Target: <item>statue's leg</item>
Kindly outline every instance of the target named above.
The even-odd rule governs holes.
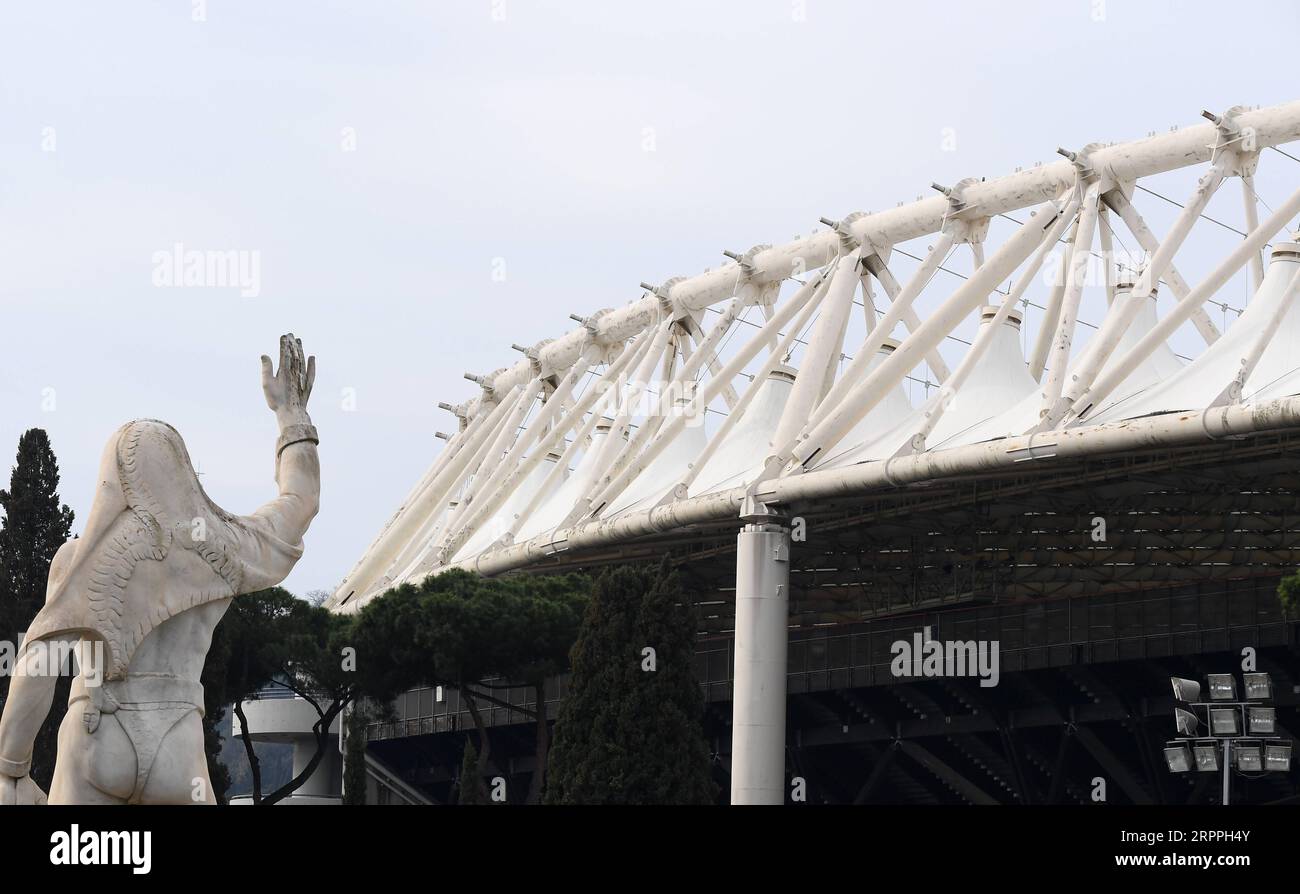
[[[93,735],[86,731],[82,710],[89,702],[82,700],[71,704],[59,730],[57,759],[49,797],[49,804],[124,804],[130,796],[136,780],[136,758],[134,748],[122,727],[112,715],[101,715],[100,724]]]
[[[201,716],[196,708],[182,717],[167,731],[159,747],[142,794],[139,801],[146,804],[216,804],[208,771]]]

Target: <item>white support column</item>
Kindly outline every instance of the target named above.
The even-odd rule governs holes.
[[[760,512],[747,516],[738,537],[737,549],[731,785],[732,805],[783,805],[785,798],[786,690],[788,635],[788,607],[790,531],[778,519]]]
[[[874,303],[874,291],[872,283],[873,277],[865,268],[860,271],[860,282],[863,306],[865,330],[868,334],[873,331],[877,323],[877,318]]]
[[[1029,374],[1041,383],[1053,335],[1057,328],[1062,300],[1068,280],[1073,249],[1078,233],[1077,219],[1072,226],[1066,240],[1066,246],[1061,255],[1055,280],[1046,301],[1043,320],[1040,324],[1028,362]]]
[[[1107,205],[1119,214],[1132,235],[1136,238],[1141,249],[1150,254],[1155,252],[1159,245],[1159,241],[1130,201],[1121,190],[1116,189],[1106,193],[1103,198]],[[1198,308],[1191,318],[1194,325],[1207,345],[1214,343],[1221,334],[1204,308]],[[1190,291],[1190,287],[1171,261],[1163,275],[1163,281],[1167,283],[1175,298],[1181,299]]]
[[[830,360],[840,356],[846,326],[848,322],[858,279],[859,252],[855,249],[839,259],[820,309],[818,319],[802,357],[797,376],[774,436],[774,443],[783,443],[799,431],[824,394],[823,384]]]
[[[1077,222],[1076,236],[1071,249],[1070,262],[1055,333],[1052,340],[1041,394],[1040,416],[1046,416],[1059,400],[1069,364],[1073,340],[1094,234],[1098,220],[1100,183],[1095,182],[1087,187]]]
[[[867,266],[873,276],[878,279],[891,302],[897,300],[898,295],[902,292],[902,287],[884,262],[877,256],[870,260]],[[940,352],[936,349],[926,353],[926,361],[938,382],[943,383],[948,378],[950,371]],[[921,320],[913,308],[909,307],[903,312],[902,321],[910,334],[920,328]],[[979,248],[979,266],[983,264],[982,244],[971,242],[972,249]],[[875,326],[868,326],[868,332],[872,332]]]
[[[1155,249],[1131,292],[1137,298],[1149,297],[1172,262],[1174,256],[1220,185],[1235,165],[1235,156],[1225,152],[1198,181],[1197,186],[1177,217],[1165,237]]]
[[[695,350],[709,350],[708,358],[705,362],[705,366],[711,375],[717,375],[721,368],[721,364],[715,351],[716,343],[707,338],[695,316],[691,314],[683,318],[681,322],[687,329]],[[723,389],[721,396],[729,409],[735,406],[738,396],[734,387],[730,386]],[[770,308],[765,308],[769,319],[771,314]],[[685,357],[689,361],[689,354]]]
[[[1101,250],[1106,295],[1107,307],[1113,305],[1116,292],[1116,270],[1114,262],[1113,231],[1106,204],[1098,204],[1097,213],[1098,223],[1097,227],[1099,242]]]
[[[1243,173],[1241,179],[1243,193],[1246,229],[1248,233],[1254,231],[1258,226],[1257,196],[1255,191],[1253,174]],[[1263,280],[1264,271],[1261,252],[1256,252],[1249,261],[1250,289],[1251,298],[1257,293]]]

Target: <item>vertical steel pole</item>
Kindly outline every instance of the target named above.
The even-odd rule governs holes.
[[[783,525],[770,520],[746,523],[738,535],[736,582],[735,649],[732,742],[731,804],[735,805],[784,804],[785,793],[786,688],[790,530]]]
[[[1222,785],[1222,805],[1229,805],[1230,799],[1230,775],[1231,753],[1231,739],[1224,739],[1224,755]]]

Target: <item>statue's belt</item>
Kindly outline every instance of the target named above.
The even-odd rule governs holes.
[[[75,691],[69,702],[70,706],[87,699],[90,703],[83,712],[87,732],[93,734],[98,727],[101,714],[113,714],[119,711],[146,711],[185,707],[204,711],[204,691],[201,683],[168,674],[134,673],[125,679],[105,681],[99,686],[86,685],[81,691]]]

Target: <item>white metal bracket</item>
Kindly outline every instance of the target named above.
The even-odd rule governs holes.
[[[1215,124],[1217,131],[1217,138],[1215,143],[1209,146],[1211,150],[1211,165],[1216,163],[1227,154],[1227,170],[1230,175],[1240,177],[1250,177],[1254,175],[1258,163],[1259,151],[1254,130],[1248,127],[1243,129],[1237,120],[1238,114],[1248,110],[1242,106],[1233,106],[1220,117],[1204,109],[1201,115]]]
[[[982,182],[983,178],[965,178],[950,188],[934,183],[932,187],[947,197],[949,205],[941,226],[945,230],[953,223],[959,222],[961,226],[954,226],[952,230],[955,244],[981,244],[986,241],[990,219],[988,215],[981,213],[978,203],[967,200],[965,193],[969,186]]]

